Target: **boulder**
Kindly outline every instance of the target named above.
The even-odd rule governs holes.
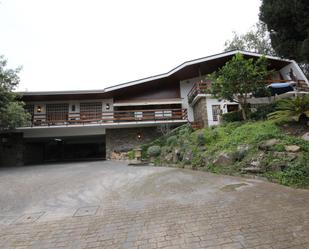
[[[274,152],[273,155],[273,157],[283,160],[284,159],[286,161],[291,161],[295,160],[298,156],[298,154],[297,153],[289,152]]]
[[[288,152],[295,152],[293,153],[298,152],[300,151],[300,147],[296,145],[285,145],[285,150]]]
[[[267,140],[263,142],[259,145],[259,149],[264,150],[269,150],[275,145],[279,143],[281,141],[278,139],[270,139],[268,140]]]
[[[164,160],[167,162],[172,162],[173,160],[173,153],[169,153],[165,156]]]
[[[252,174],[257,173],[262,173],[265,171],[261,168],[259,167],[255,167],[251,166],[253,167],[247,167],[242,169],[242,172],[245,173],[254,173]]]
[[[182,160],[182,156],[181,152],[179,148],[175,148],[173,152],[173,163],[177,163],[177,162]]]
[[[235,161],[234,156],[229,153],[221,153],[213,162],[214,165],[221,166],[227,166],[232,165]]]
[[[191,164],[193,157],[193,153],[191,149],[189,149],[185,151],[182,161],[186,164]]]
[[[235,160],[240,161],[244,158],[250,149],[250,146],[248,145],[242,145],[238,146],[236,151],[234,152],[234,156],[233,154]]]
[[[306,133],[302,135],[302,139],[306,141],[309,141],[309,132]]]

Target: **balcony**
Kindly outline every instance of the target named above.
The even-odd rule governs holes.
[[[271,86],[272,84],[283,83],[288,83],[291,87],[292,91],[302,92],[307,93],[309,93],[309,87],[305,81],[303,80],[298,80],[294,81],[288,80],[266,80],[265,83],[267,86]],[[211,89],[211,81],[202,81],[204,82],[199,82],[195,83],[191,90],[189,92],[187,96],[188,96],[188,102],[191,104],[194,100],[197,95],[202,94],[209,94]]]
[[[111,111],[107,111],[100,113],[96,112],[70,113],[60,113],[36,114],[32,115],[32,119],[30,127],[40,127],[65,126],[88,125],[94,124],[103,125],[108,125],[130,123],[140,123],[159,122],[161,123],[168,122],[187,121],[187,109],[153,109],[151,110],[127,110]]]
[[[205,94],[210,93],[211,83],[211,81],[201,81],[203,82],[199,82],[195,83],[191,90],[189,92],[187,96],[188,96],[188,102],[191,103],[192,103],[195,97],[200,94]]]

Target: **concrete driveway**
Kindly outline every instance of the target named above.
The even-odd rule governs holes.
[[[309,248],[309,190],[297,190],[257,180],[215,175],[203,172],[160,167],[131,167],[119,162],[101,161],[9,168],[0,168],[0,248],[148,248],[272,248]]]

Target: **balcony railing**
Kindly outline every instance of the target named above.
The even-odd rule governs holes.
[[[127,110],[111,111],[107,111],[100,113],[89,112],[77,113],[59,113],[37,114],[33,114],[32,119],[31,126],[54,126],[69,125],[102,124],[110,124],[117,123],[115,124],[130,122],[149,122],[168,121],[187,120],[187,109],[153,109],[151,110]]]
[[[189,92],[187,96],[188,96],[188,100],[190,104],[198,94],[203,94],[210,93],[211,83],[211,81],[202,81],[204,82],[199,82],[195,83],[191,90]]]
[[[191,90],[189,91],[188,96],[188,102],[191,103],[198,94],[206,94],[211,92],[211,81],[202,81],[204,82],[199,82],[195,83]],[[293,80],[267,80],[266,79],[265,84],[269,85],[273,83],[292,83],[293,88],[297,91],[308,92],[309,92],[309,87],[305,81],[303,80],[291,81]]]

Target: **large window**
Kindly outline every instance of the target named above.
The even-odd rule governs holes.
[[[221,112],[220,109],[220,105],[212,105],[212,111],[213,121],[219,121],[219,116]]]
[[[68,115],[69,105],[66,103],[57,103],[55,104],[46,104],[46,115],[47,121],[56,122],[54,123],[59,122],[67,121],[68,117]]]
[[[80,118],[83,120],[101,120],[102,118],[102,102],[84,102],[80,103]]]

